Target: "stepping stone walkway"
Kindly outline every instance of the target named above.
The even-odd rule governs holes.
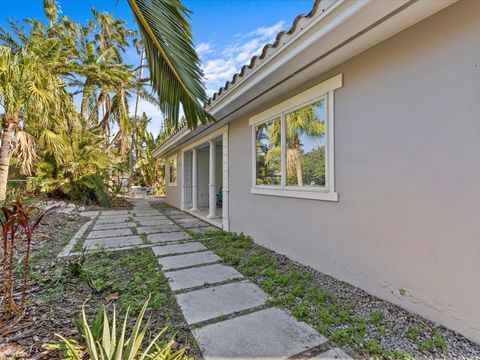
[[[157,258],[160,266],[166,277],[187,322],[190,326],[205,359],[255,359],[259,358],[284,359],[291,357],[305,358],[302,354],[310,354],[309,350],[313,350],[314,355],[306,356],[315,359],[351,359],[339,348],[328,349],[327,339],[306,323],[300,322],[283,309],[267,305],[268,295],[232,267],[222,264],[221,259],[199,242],[192,239],[184,229],[202,234],[215,228],[193,216],[175,209],[163,203],[157,208],[152,207],[147,199],[134,199],[132,210],[116,210],[90,214],[92,220],[77,233],[72,241],[84,237],[84,246],[88,249],[103,247],[113,250],[122,250],[134,247],[150,247]],[[69,253],[74,246],[72,242],[62,251],[62,257]]]

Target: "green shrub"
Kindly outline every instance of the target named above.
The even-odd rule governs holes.
[[[109,194],[105,179],[99,175],[88,175],[73,182],[64,188],[71,199],[80,201],[86,204],[97,204],[103,207],[107,207],[111,205],[111,198]]]

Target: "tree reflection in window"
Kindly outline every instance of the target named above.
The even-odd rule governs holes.
[[[280,134],[281,128],[281,122],[280,117],[278,117],[255,127],[256,151],[256,185],[281,185],[281,138]]]
[[[326,119],[325,98],[315,103],[285,114],[286,166],[286,186],[310,186],[325,187],[325,159]]]

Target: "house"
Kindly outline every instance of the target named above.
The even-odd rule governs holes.
[[[315,3],[310,13],[296,18],[290,30],[282,33],[211,98],[206,107],[218,121],[192,130],[181,127],[156,149],[155,156],[167,159],[166,202],[226,230],[249,234],[259,243],[306,265],[362,288],[373,294],[460,332],[474,341],[480,342],[480,136],[480,1],[428,0],[353,1],[323,0]]]

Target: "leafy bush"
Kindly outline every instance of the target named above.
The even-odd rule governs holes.
[[[72,182],[65,187],[64,188],[73,200],[78,200],[86,204],[97,204],[103,207],[107,207],[111,205],[111,198],[109,194],[105,179],[99,175],[89,175]]]
[[[84,352],[88,353],[91,360],[130,360],[137,359],[176,360],[185,358],[185,348],[174,352],[172,348],[174,343],[173,338],[161,345],[157,343],[162,336],[166,333],[167,327],[160,332],[142,349],[142,344],[148,329],[148,324],[141,329],[144,315],[148,305],[149,300],[147,299],[140,312],[131,331],[128,340],[126,337],[129,310],[127,310],[121,329],[117,329],[117,315],[114,307],[111,322],[109,320],[105,307],[103,307],[103,311],[98,314],[94,322],[90,326],[85,311],[85,306],[82,307],[81,319],[79,325],[83,339],[85,348],[78,346],[78,343],[73,340],[69,340],[57,334],[65,347],[66,356],[72,359],[81,360]]]

